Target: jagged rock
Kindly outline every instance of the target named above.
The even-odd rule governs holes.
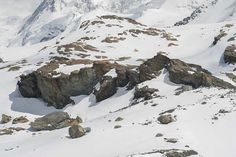
[[[70,137],[74,139],[74,138],[78,138],[84,136],[86,132],[84,128],[79,125],[72,125],[69,129],[69,133]]]
[[[158,119],[158,121],[162,124],[167,124],[171,123],[175,121],[171,114],[167,114],[169,115],[161,115]]]
[[[21,116],[19,117],[18,117],[14,119],[13,118],[12,124],[25,123],[29,122],[29,120],[25,117]]]
[[[101,85],[100,84],[100,89],[94,93],[96,97],[96,101],[99,102],[104,100],[112,96],[116,93],[117,89],[116,83],[116,79],[108,76],[109,77],[104,78],[104,80],[100,83]]]
[[[41,93],[38,87],[36,73],[35,72],[31,73],[25,76],[25,75],[20,76],[22,81],[18,82],[19,90],[22,96],[28,98],[39,98],[41,97]]]
[[[11,121],[12,117],[5,114],[2,114],[1,124],[3,124],[7,123]]]
[[[168,65],[167,70],[168,68],[169,73],[169,77],[170,81],[175,82],[173,83],[180,84],[189,85],[193,87],[193,88],[197,88],[202,86],[205,87],[215,87],[228,88],[232,89],[235,88],[234,86],[229,83],[215,77],[211,75],[211,73],[201,67],[201,66],[193,64],[188,64],[180,60],[176,59],[172,59]]]
[[[183,84],[197,88],[201,86],[206,87],[210,87],[235,88],[234,86],[211,75],[212,74],[198,65],[189,64],[177,59],[170,59],[162,54],[160,52],[159,54],[143,63],[138,68],[138,72],[132,69],[136,67],[120,65],[116,63],[111,63],[107,61],[76,60],[69,60],[60,57],[46,65],[34,72],[25,76],[21,76],[21,79],[18,83],[19,89],[22,95],[22,96],[30,98],[41,98],[51,106],[60,109],[73,102],[70,98],[71,96],[88,95],[93,92],[96,84],[100,83],[100,89],[96,89],[94,93],[96,96],[97,102],[107,99],[116,93],[118,87],[127,87],[127,89],[131,89],[140,83],[154,78],[160,74],[162,69],[166,69],[169,73],[170,82],[171,81],[178,84]],[[78,71],[74,71],[69,75],[61,74],[56,77],[53,76],[54,70],[59,67],[59,63],[62,64],[73,65],[74,63],[79,64],[93,64],[93,66],[88,68],[83,68]],[[113,77],[105,76],[111,69],[115,69],[117,76]],[[150,99],[150,91],[146,91],[146,95],[142,95],[146,99]],[[138,94],[134,97],[139,97]]]
[[[3,63],[4,62],[0,57],[0,63]]]
[[[62,74],[58,77],[54,77],[50,75],[39,70],[25,76],[21,76],[21,80],[18,84],[20,92],[21,92],[22,96],[27,97],[32,97],[37,98],[42,97],[44,101],[58,109],[60,109],[64,107],[68,104],[73,102],[70,98],[70,96],[85,95],[89,95],[93,90],[93,88],[97,83],[98,82],[94,69],[90,68],[83,68],[79,70],[81,71],[75,71],[73,72],[69,75]]]
[[[152,58],[147,60],[147,61],[140,65],[139,69],[140,75],[140,81],[142,82],[153,79],[154,77],[155,79],[155,77],[160,75],[160,71],[163,69],[169,64],[170,60],[169,58],[161,54],[159,54],[157,55]]]
[[[141,88],[136,87],[135,90],[134,95],[134,99],[144,98],[144,100],[147,100],[152,99],[152,95],[159,90],[154,88],[150,88],[147,86],[145,86]]]
[[[69,114],[65,112],[57,111],[59,112],[54,112],[47,115],[43,117],[39,118],[38,118],[33,122],[30,123],[31,128],[38,131],[45,130],[52,130],[59,129],[70,126],[70,119],[71,121]]]
[[[226,48],[224,52],[224,59],[225,63],[231,64],[235,64],[236,62],[236,46],[235,45],[231,45],[227,47]]]

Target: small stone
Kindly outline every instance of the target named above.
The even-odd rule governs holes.
[[[166,142],[173,143],[177,143],[178,141],[178,139],[174,138],[166,138],[164,139]]]
[[[114,120],[117,122],[122,121],[124,119],[120,117],[119,117]]]
[[[121,125],[118,125],[114,126],[114,129],[118,129],[122,127]]]
[[[13,120],[12,124],[25,123],[27,123],[29,121],[26,117],[20,116],[22,117],[18,117],[14,119]]]
[[[155,137],[163,137],[164,135],[160,133],[158,133],[158,135],[157,133]]]
[[[2,117],[1,124],[5,124],[11,121],[12,117],[4,114],[2,114]]]
[[[175,121],[174,120],[174,119],[171,114],[167,114],[169,115],[161,115],[158,119],[158,121],[162,124],[168,124]]]
[[[208,103],[207,102],[203,102],[200,104],[204,105]]]
[[[86,132],[84,128],[79,125],[74,125],[69,128],[69,133],[70,137],[74,139],[75,138],[79,138],[85,135]]]

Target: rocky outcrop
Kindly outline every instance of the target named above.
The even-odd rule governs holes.
[[[132,70],[137,67],[131,66],[126,66],[115,63],[111,63],[107,61],[73,60],[64,59],[59,57],[54,61],[32,73],[25,76],[23,75],[18,83],[19,89],[22,95],[22,96],[30,98],[41,98],[51,106],[60,109],[73,102],[70,98],[72,96],[95,94],[97,102],[103,101],[116,93],[118,87],[125,87],[128,89],[133,89],[138,84],[145,81],[150,80],[160,75],[161,71],[165,69],[169,72],[169,80],[177,84],[181,84],[193,87],[193,88],[204,87],[215,87],[228,88],[232,89],[235,88],[233,85],[215,77],[209,72],[198,65],[193,64],[189,64],[177,59],[171,59],[161,53],[146,61],[137,68],[139,70]],[[53,71],[59,67],[59,63],[70,65],[75,63],[78,64],[94,64],[90,67],[82,68],[79,70],[71,72],[70,75],[59,74]],[[115,76],[106,75],[111,69],[115,70]],[[94,89],[99,82],[101,88]],[[149,96],[142,95],[147,100]],[[138,95],[137,92],[135,98]]]
[[[45,117],[38,118],[33,122],[30,123],[30,125],[32,129],[37,131],[46,130],[52,130],[59,129],[70,126],[71,122],[71,119],[67,112],[62,112],[58,111],[60,112],[54,112],[44,116]]]
[[[93,90],[94,86],[98,83],[98,79],[93,68],[83,68],[78,71],[74,71],[69,75],[62,74],[58,77],[55,77],[49,73],[45,72],[42,68],[30,74],[25,76],[21,76],[21,80],[18,83],[19,89],[22,95],[22,96],[30,98],[43,98],[43,100],[47,102],[50,106],[53,106],[58,109],[65,107],[65,105],[73,102],[70,98],[70,96],[85,95],[86,95],[90,94]]]
[[[231,64],[235,64],[236,62],[236,46],[235,45],[231,45],[227,47],[226,48],[224,52],[224,59],[225,63]]]
[[[161,71],[165,68],[169,73],[169,78],[171,82],[178,84],[182,84],[192,86],[193,88],[206,87],[215,87],[228,88],[232,89],[235,88],[234,86],[229,83],[215,77],[208,71],[202,68],[201,66],[193,64],[189,64],[177,59],[171,59],[161,54],[159,54],[153,58],[148,60],[142,64],[139,68],[140,74],[140,79],[142,82],[148,80],[152,79],[159,75]]]
[[[85,135],[86,134],[86,130],[82,127],[79,125],[72,125],[69,129],[69,133],[70,137],[74,139],[75,138],[79,138]]]
[[[0,63],[3,63],[4,62],[0,57]]]
[[[193,64],[188,64],[182,61],[176,59],[172,59],[174,60],[171,60],[167,68],[169,73],[169,77],[170,81],[175,82],[173,83],[180,84],[189,85],[193,87],[193,88],[204,87],[213,87],[230,88],[234,88],[234,86],[229,83],[215,77],[211,75],[211,73],[201,67],[201,66]]]

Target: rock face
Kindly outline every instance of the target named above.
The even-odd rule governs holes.
[[[52,130],[59,129],[70,126],[70,119],[71,121],[69,114],[65,112],[53,112],[41,118],[37,118],[34,122],[30,123],[31,128],[38,131],[45,130]]]
[[[227,47],[226,48],[224,52],[224,59],[225,63],[231,64],[235,64],[236,62],[236,46],[235,45],[231,45]]]
[[[193,64],[189,64],[177,59],[171,59],[161,54],[159,54],[153,58],[148,60],[142,64],[139,68],[140,74],[140,80],[143,81],[149,80],[154,78],[160,74],[161,70],[166,69],[169,73],[169,78],[171,82],[178,84],[182,84],[192,86],[193,88],[206,87],[215,87],[228,88],[232,89],[235,88],[234,86],[229,83],[215,77],[208,71],[202,68],[201,66]]]
[[[84,128],[79,125],[72,125],[69,129],[69,134],[71,138],[78,138],[84,136],[86,132]]]
[[[171,123],[175,121],[173,117],[171,117],[173,116],[169,114],[167,115],[161,115],[158,119],[158,121],[162,124],[167,124]]]
[[[99,102],[108,98],[115,94],[117,90],[116,81],[117,80],[110,77],[105,77],[107,78],[103,78],[105,79],[101,81],[101,85],[99,90],[94,93],[96,97],[97,102]]]
[[[153,79],[154,77],[155,79],[155,77],[160,75],[160,71],[165,68],[166,68],[170,61],[171,60],[167,57],[161,54],[159,54],[157,55],[143,63],[143,64],[140,65],[139,69],[140,75],[139,73],[140,77],[140,81],[142,82]]]
[[[5,124],[11,121],[12,117],[4,114],[2,114],[1,124]]]
[[[26,76],[21,76],[21,80],[18,84],[20,92],[21,92],[22,96],[27,97],[32,97],[37,98],[42,97],[44,101],[48,102],[48,104],[54,106],[54,107],[59,109],[63,108],[66,104],[72,103],[70,96],[84,95],[88,95],[92,92],[93,88],[98,81],[93,69],[91,68],[84,68],[79,71],[75,71],[70,74],[72,75],[66,75],[62,74],[58,77],[53,77],[40,71],[37,71],[30,74]]]
[[[0,63],[3,63],[4,62],[0,57]]]

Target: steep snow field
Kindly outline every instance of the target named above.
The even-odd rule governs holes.
[[[18,116],[25,116],[31,121],[37,118],[58,110],[53,107],[48,107],[44,100],[33,98],[25,98],[21,96],[17,84],[22,74],[27,74],[45,65],[54,57],[65,57],[69,59],[108,60],[113,63],[138,66],[145,60],[153,57],[159,52],[164,52],[168,57],[180,59],[188,63],[197,64],[208,70],[215,76],[236,85],[234,81],[227,77],[226,73],[236,74],[234,65],[229,65],[223,62],[223,54],[226,47],[232,44],[236,44],[235,40],[228,40],[236,36],[236,22],[235,18],[236,0],[130,0],[62,0],[62,4],[53,3],[53,1],[27,0],[0,0],[0,57],[4,62],[0,64],[0,114],[7,114],[14,118]],[[172,149],[193,150],[199,153],[192,157],[235,157],[236,133],[236,92],[228,89],[212,88],[199,88],[176,95],[176,91],[183,85],[172,83],[169,79],[167,71],[163,70],[160,76],[154,79],[141,83],[139,87],[147,86],[158,89],[158,97],[133,105],[134,90],[127,90],[123,88],[119,88],[116,94],[106,100],[96,103],[94,94],[71,97],[76,102],[60,110],[67,112],[73,117],[80,116],[83,120],[82,127],[91,127],[91,132],[78,139],[71,139],[68,134],[68,128],[51,131],[33,132],[28,123],[22,124],[0,124],[0,130],[11,127],[24,127],[24,131],[15,132],[11,135],[0,135],[0,157],[28,157],[55,156],[60,157],[71,156],[94,157],[166,157],[159,151]],[[67,65],[61,64],[55,71],[60,73],[68,74],[83,67],[91,67],[91,64]],[[169,110],[175,118],[175,122],[165,125],[159,123],[158,118],[160,114]],[[202,12],[195,17],[186,24],[179,26],[173,25],[191,15],[193,11],[202,6]],[[66,51],[66,46],[74,43],[92,46],[87,49],[79,50],[73,47]],[[223,30],[226,34],[213,46],[214,37],[218,36]],[[102,18],[103,15],[116,15],[124,18]],[[166,142],[168,138],[178,139],[176,143]],[[136,33],[129,30],[140,30],[145,33]],[[114,77],[114,70],[106,74]],[[123,121],[114,121],[119,117],[123,117]],[[122,125],[120,129],[113,129],[117,125]],[[137,20],[137,23],[126,18],[127,17]],[[163,134],[163,137],[155,137],[159,133]],[[146,31],[153,30],[151,34]]]

